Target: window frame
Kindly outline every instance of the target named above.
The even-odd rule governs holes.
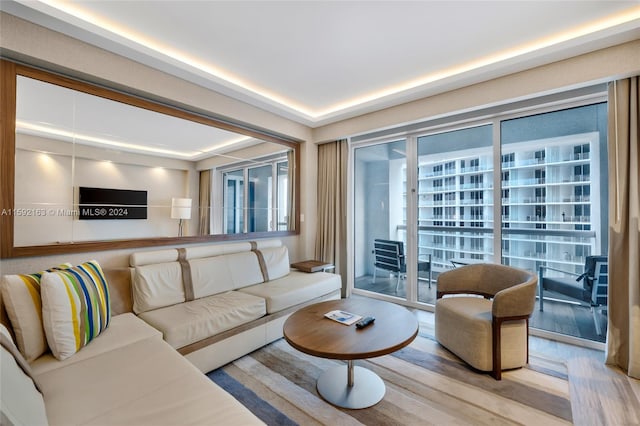
[[[385,131],[388,135],[381,135],[377,132],[365,133],[349,139],[351,155],[349,175],[353,176],[354,169],[353,154],[356,149],[377,144],[388,143],[401,138],[407,141],[407,152],[415,152],[415,164],[410,164],[407,156],[407,168],[417,166],[417,140],[421,137],[492,124],[493,134],[492,150],[493,154],[493,253],[494,259],[502,259],[502,197],[503,193],[501,172],[509,169],[513,154],[509,152],[501,153],[501,122],[519,118],[608,102],[605,87],[582,96],[571,97],[568,93],[564,99],[558,98],[558,94],[553,95],[553,101],[547,102],[547,97],[535,98],[522,102],[513,102],[513,108],[509,109],[509,102],[501,107],[501,112],[489,114],[484,110],[480,109],[474,112],[471,118],[456,120],[456,113],[451,113],[449,123],[446,117],[423,121],[424,127],[414,123],[409,131],[389,129]],[[411,173],[407,173],[407,209],[417,209],[419,204],[417,199],[412,202],[408,194],[414,191],[417,195],[417,172],[412,180]],[[410,306],[418,306],[432,310],[433,306],[417,301],[416,291],[407,291],[408,300],[400,302]],[[349,288],[356,293],[369,294],[368,292],[357,289],[354,284],[353,268],[354,256],[350,256],[350,273],[347,279]],[[350,207],[349,214],[349,229],[353,230],[353,201],[354,191],[352,178],[348,196]],[[444,164],[441,169],[434,165],[433,176],[437,176],[442,180],[438,183],[445,189],[444,180],[446,175]],[[417,258],[417,248],[408,245],[406,255],[410,258]],[[416,281],[417,277],[412,275],[412,270],[408,265],[407,270],[409,282]],[[473,224],[472,220],[469,225],[459,228],[469,231]],[[353,234],[349,239],[353,241]]]
[[[278,206],[281,204],[279,199],[281,195],[279,188],[279,177],[278,172],[281,165],[288,162],[287,156],[278,154],[253,161],[249,164],[243,163],[226,166],[217,170],[220,175],[220,181],[222,185],[222,194],[220,214],[222,215],[222,235],[234,235],[239,233],[256,232],[276,232],[278,227]],[[256,169],[267,165],[271,167],[271,173],[270,175],[267,219],[269,228],[265,231],[248,231],[249,227],[250,211],[250,185],[246,185],[250,180],[250,170]],[[228,209],[227,196],[227,174],[242,171],[242,206],[233,208],[236,210],[242,209],[242,220],[235,223],[242,223],[242,229],[232,233],[228,233],[227,222],[227,213]],[[236,196],[234,202],[240,197]]]

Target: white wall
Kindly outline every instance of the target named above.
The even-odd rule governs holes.
[[[62,214],[55,214],[60,210],[72,209],[73,204],[72,163],[71,157],[66,155],[57,155],[16,149],[15,188],[14,235],[14,245],[21,246],[44,244],[70,241],[72,236],[72,217],[66,217]]]

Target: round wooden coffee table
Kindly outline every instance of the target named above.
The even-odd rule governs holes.
[[[385,395],[385,385],[381,378],[372,371],[360,366],[354,366],[354,360],[377,357],[391,353],[411,343],[418,333],[418,322],[414,315],[405,308],[391,303],[365,298],[346,299],[326,301],[305,307],[292,314],[285,322],[283,330],[284,337],[291,346],[307,354],[325,358],[346,360],[348,364],[331,368],[322,373],[317,381],[317,390],[325,400],[339,407],[356,409],[369,407],[379,402]],[[372,316],[376,318],[373,324],[362,329],[357,329],[355,324],[347,326],[324,317],[326,313],[333,310],[341,310],[364,316]]]

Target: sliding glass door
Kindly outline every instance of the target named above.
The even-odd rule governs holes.
[[[540,329],[603,342],[606,335],[606,288],[601,288],[599,297],[593,293],[593,280],[583,275],[589,267],[587,260],[607,255],[608,192],[607,187],[606,125],[607,108],[605,103],[591,105],[506,120],[501,123],[502,203],[502,263],[537,272],[542,285],[542,304],[539,299],[530,325]]]
[[[607,277],[596,278],[595,268],[606,271],[608,219],[607,202],[607,103],[601,102],[523,114],[503,114],[488,121],[408,133],[405,138],[381,142],[358,142],[353,149],[353,171],[354,287],[384,297],[398,298],[410,303],[435,304],[438,274],[450,269],[480,262],[497,262],[532,271],[539,275],[541,284],[531,324],[533,328],[603,342],[606,335]]]
[[[418,301],[431,304],[435,303],[435,279],[440,272],[456,266],[484,261],[493,262],[493,148],[492,125],[484,125],[475,127],[418,137],[418,237],[419,269],[426,269],[423,262],[430,262],[430,274],[419,276]]]
[[[244,175],[243,170],[235,170],[223,174],[224,196],[224,233],[231,234],[244,232]]]
[[[355,149],[354,154],[354,255],[355,287],[377,293],[405,298],[406,294],[406,249],[402,243],[406,224],[406,140],[397,140]]]

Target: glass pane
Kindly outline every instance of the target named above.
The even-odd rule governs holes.
[[[272,200],[272,165],[260,166],[262,167],[250,168],[248,171],[248,179],[249,183],[248,192],[248,227],[247,232],[265,232],[270,230],[270,225],[272,222],[272,214],[271,210]]]
[[[230,234],[233,233],[240,233],[244,232],[244,211],[243,207],[244,191],[244,181],[243,170],[230,171],[223,174],[224,184],[224,233]]]
[[[77,92],[70,90],[61,90],[59,103],[70,106],[66,108],[48,106],[42,101],[56,93],[57,86],[20,76],[17,78],[15,154],[15,175],[14,210],[10,212],[14,217],[14,246],[23,246],[75,242],[74,227],[78,222],[78,212],[74,199],[74,190],[77,185],[73,169],[76,144],[75,135]],[[56,139],[49,138],[49,134],[59,135]]]
[[[289,169],[287,161],[277,163],[277,231],[286,231],[288,228],[288,188],[289,182],[288,175]]]
[[[405,281],[406,269],[404,257],[399,255],[406,252],[403,244],[404,230],[406,222],[406,142],[403,140],[359,148],[355,149],[354,188],[354,216],[355,287],[389,295],[405,297],[406,291]],[[389,241],[384,244],[380,243],[376,245],[375,240]],[[374,250],[384,250],[386,254],[374,253]]]
[[[606,103],[598,104],[509,120],[502,123],[501,159],[502,167],[502,263],[541,273],[544,291],[543,312],[538,301],[531,323],[533,327],[603,342],[606,334],[606,310],[597,310],[598,301],[591,302],[591,288],[586,280],[575,281],[585,270],[587,256],[607,254],[607,208]]]
[[[493,260],[493,190],[492,125],[478,127],[419,137],[418,142],[418,267],[419,274],[418,301],[433,304],[436,296],[435,281],[438,273],[458,265]]]

